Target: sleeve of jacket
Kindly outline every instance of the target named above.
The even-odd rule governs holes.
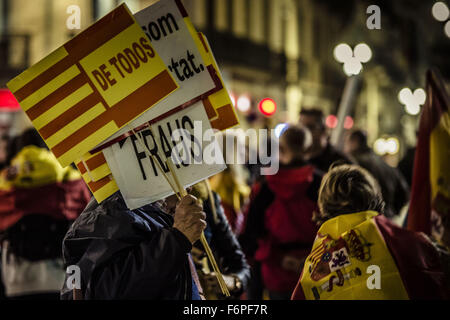
[[[212,238],[211,245],[213,250],[217,252],[221,259],[224,274],[234,274],[239,278],[242,284],[242,288],[245,289],[250,277],[250,269],[240,245],[230,227],[224,213],[220,198],[217,194],[213,193],[214,197],[214,201],[216,209],[218,221],[214,226],[214,237]]]
[[[264,181],[254,197],[251,200],[247,210],[245,226],[244,230],[239,239],[245,253],[251,258],[258,247],[257,240],[265,235],[266,231],[265,224],[265,212],[274,200],[274,195],[265,181]]]
[[[158,298],[158,294],[163,286],[166,286],[176,279],[183,271],[187,260],[187,255],[190,251],[192,247],[188,239],[179,231],[173,228],[164,228],[155,232],[150,239],[143,241],[138,245],[131,247],[125,249],[115,255],[106,263],[96,269],[89,283],[91,298],[95,299],[99,297],[102,299],[130,299],[138,297],[147,299]]]

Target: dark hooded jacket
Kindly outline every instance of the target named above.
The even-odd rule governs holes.
[[[99,204],[93,199],[67,233],[63,242],[63,255],[65,266],[76,265],[80,268],[81,278],[81,289],[84,299],[145,299],[168,300],[189,300],[198,298],[197,289],[192,279],[188,256],[192,247],[190,241],[177,229],[172,228],[173,222],[173,217],[165,213],[157,205],[148,205],[135,210],[128,210],[121,195],[117,192],[106,200]],[[63,300],[73,299],[72,291],[67,286],[67,277],[60,295]]]

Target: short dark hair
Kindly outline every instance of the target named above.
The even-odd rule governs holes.
[[[320,219],[322,222],[339,215],[367,211],[375,211],[383,214],[385,204],[383,200],[380,188],[375,178],[366,170],[356,165],[346,165],[333,166],[324,176],[320,187],[319,194],[318,203],[320,211]]]
[[[285,138],[289,148],[295,153],[300,154],[304,152],[307,146],[307,144],[311,143],[311,138],[310,133],[308,129],[300,125],[289,125],[287,129],[283,131],[281,137]]]
[[[368,145],[367,140],[367,134],[365,131],[358,129],[354,129],[356,130],[352,131],[349,137],[350,141],[351,140],[357,141],[360,147],[365,147]]]
[[[310,116],[315,118],[316,120],[316,122],[321,129],[325,129],[325,116],[322,110],[316,107],[312,107],[314,108],[302,108],[300,112],[300,117],[303,116]]]

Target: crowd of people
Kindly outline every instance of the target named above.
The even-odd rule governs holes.
[[[412,160],[401,161],[401,170],[390,166],[368,146],[367,137],[363,130],[353,130],[346,139],[344,151],[337,150],[330,142],[324,116],[319,108],[303,108],[298,123],[289,125],[279,138],[279,171],[275,175],[257,176],[245,166],[232,165],[225,171],[188,189],[189,194],[180,200],[173,196],[134,210],[129,211],[119,191],[99,204],[90,194],[79,173],[71,167],[62,169],[34,130],[27,131],[19,138],[9,142],[0,177],[1,295],[8,299],[162,299],[179,300],[225,299],[278,300],[301,299],[449,299],[449,255],[446,249],[424,235],[406,230],[404,219],[397,218],[408,205]],[[204,248],[199,240],[203,232],[219,266],[231,297],[225,297]],[[65,268],[75,265],[80,269],[80,287],[72,286]],[[366,280],[368,272],[377,267],[382,271],[371,287]]]

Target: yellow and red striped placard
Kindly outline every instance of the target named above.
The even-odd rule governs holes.
[[[111,195],[119,190],[119,189],[114,179],[111,174],[109,174],[97,180],[93,180],[90,173],[83,162],[84,161],[80,161],[76,163],[76,165],[80,172],[84,180],[89,188],[93,194],[98,203],[102,202],[104,200]],[[95,172],[95,169],[91,170]]]
[[[133,17],[126,5],[123,4],[48,56],[12,80],[7,85],[62,166],[66,166],[79,159],[90,150],[172,92],[178,87],[161,59],[153,49],[144,33]]]
[[[196,41],[202,57],[207,65],[212,65],[216,71],[222,85],[222,89],[210,95],[202,101],[211,124],[212,128],[222,131],[235,126],[239,125],[239,120],[232,102],[221,75],[213,54],[206,37],[201,33],[197,33]],[[190,32],[196,32],[190,21],[189,20]]]

